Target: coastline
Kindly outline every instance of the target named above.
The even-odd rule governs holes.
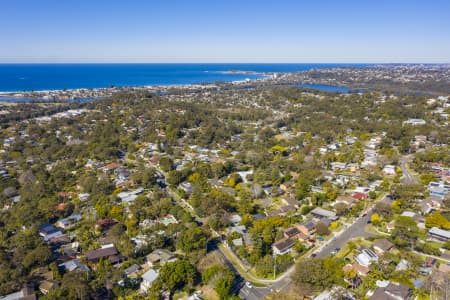
[[[252,82],[260,82],[269,80],[274,78],[274,72],[262,72],[234,70],[220,72],[220,74],[239,75],[248,75],[261,76],[258,78],[247,78],[243,80],[238,80],[220,81],[200,83],[167,84],[155,85],[125,86],[102,87],[96,88],[53,89],[26,91],[0,91],[0,103],[25,103],[36,102],[41,103],[64,102],[74,102],[88,100],[92,101],[111,96],[115,93],[122,91],[133,90],[140,90],[152,92],[165,92],[170,89],[206,89],[217,88],[219,84],[230,84],[237,85]]]

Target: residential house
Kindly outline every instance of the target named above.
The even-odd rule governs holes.
[[[77,224],[82,218],[82,216],[78,214],[75,214],[63,219],[57,221],[56,226],[57,226],[63,229],[67,229],[71,228]]]
[[[241,216],[237,214],[232,214],[234,215],[229,216],[229,221],[231,222],[232,226],[236,226],[239,225],[242,219],[242,217]]]
[[[296,227],[291,227],[285,230],[284,231],[284,237],[289,239],[293,238],[292,239],[298,238],[296,237],[301,233],[299,229]]]
[[[450,231],[441,229],[436,227],[433,227],[428,231],[428,235],[433,238],[444,242],[450,240]]]
[[[66,234],[62,235],[50,238],[47,242],[51,247],[52,249],[56,249],[64,245],[71,243],[72,240],[71,237]]]
[[[403,122],[403,124],[416,126],[419,125],[425,125],[426,123],[426,121],[422,119],[408,119],[408,120]]]
[[[334,206],[339,203],[342,203],[350,207],[354,204],[354,198],[350,196],[346,195],[341,195],[337,197],[334,203]]]
[[[393,165],[385,165],[383,169],[383,173],[386,175],[391,176],[397,175],[396,174],[395,166]]]
[[[244,240],[242,238],[239,238],[232,240],[232,244],[237,247],[243,246],[244,244]]]
[[[357,172],[355,171],[359,170],[359,164],[357,163],[351,163],[347,164],[347,169],[351,171],[349,172]]]
[[[389,241],[388,240],[383,238],[384,239],[379,239],[375,240],[373,244],[373,248],[378,255],[382,255],[392,249],[394,245]]]
[[[89,272],[89,267],[84,264],[80,261],[81,260],[77,258],[65,262],[58,265],[58,268],[63,272],[69,272],[76,271]]]
[[[58,288],[59,286],[59,282],[54,280],[44,280],[40,283],[39,287],[39,291],[43,294],[45,295],[47,294],[51,291]]]
[[[60,248],[60,252],[64,255],[70,256],[74,256],[78,254],[80,249],[80,245],[79,242],[73,242],[61,246]]]
[[[158,275],[159,275],[157,271],[153,269],[151,269],[149,270],[141,276],[142,280],[140,287],[141,292],[146,293],[153,283],[158,277]]]
[[[83,202],[87,200],[89,198],[90,194],[88,193],[82,193],[78,194],[78,196],[79,200]]]
[[[157,249],[152,252],[146,256],[146,260],[148,265],[151,267],[157,264],[163,265],[169,262],[173,262],[173,261],[177,260],[175,254],[167,250],[163,249]]]
[[[395,269],[395,272],[404,271],[408,270],[409,269],[411,265],[410,262],[405,259],[401,259],[399,263],[397,265]]]
[[[144,191],[144,188],[139,188],[137,189],[125,192],[120,192],[122,193],[117,194],[117,197],[121,202],[129,204],[133,203],[134,201],[138,196],[140,194]]]
[[[443,199],[439,197],[429,197],[425,199],[421,202],[428,203],[430,205],[432,209],[437,210],[441,209],[443,203]]]
[[[430,182],[428,186],[430,192],[430,196],[439,198],[444,199],[446,195],[450,192],[450,185],[445,184],[441,182]]]
[[[97,221],[95,225],[95,229],[98,230],[102,231],[107,230],[112,226],[118,223],[117,221],[111,218],[108,218],[104,219]]]
[[[420,211],[422,215],[426,215],[432,212],[433,210],[432,206],[427,202],[423,201],[419,203],[419,205]]]
[[[245,225],[240,225],[236,226],[232,226],[227,228],[226,229],[227,234],[231,234],[235,232],[240,233],[238,234],[244,235],[247,229]]]
[[[373,262],[378,262],[378,257],[372,250],[368,249],[364,249],[355,257],[355,261],[359,264],[366,267],[370,267],[368,266]]]
[[[421,135],[416,135],[418,136],[414,136],[414,141],[413,145],[415,148],[419,148],[424,146],[426,144],[427,140],[427,136]]]
[[[386,287],[381,287],[377,288],[373,294],[369,299],[370,300],[407,300],[412,299],[412,290],[408,287],[404,285],[400,284],[393,283],[389,283]]]
[[[193,186],[190,182],[186,181],[184,182],[182,182],[179,186],[179,188],[185,192],[185,193],[189,195],[191,194],[193,190]]]
[[[4,296],[0,296],[0,300],[36,300],[37,298],[32,287],[28,286],[30,287],[25,287],[19,291],[14,293],[9,294]]]
[[[165,225],[166,226],[167,226],[171,224],[178,224],[178,221],[173,215],[169,214],[167,215],[163,218],[160,220],[158,221],[161,223]]]
[[[113,163],[110,163],[102,167],[101,170],[106,173],[107,172],[113,171],[114,170],[119,167],[119,164],[115,162],[111,162]]]
[[[314,298],[314,300],[356,300],[356,296],[352,293],[339,286],[335,286],[330,290],[326,290]]]
[[[283,255],[289,253],[294,245],[295,244],[293,240],[291,239],[283,238],[283,239],[273,244],[272,248],[275,255]]]
[[[138,272],[142,269],[139,265],[135,264],[134,264],[129,267],[123,270],[123,275],[127,277],[128,278],[132,277],[137,276],[137,272]]]
[[[363,277],[367,276],[370,272],[370,269],[368,268],[369,267],[363,266],[357,263],[352,263],[354,264],[348,264],[343,267],[343,271],[346,272],[352,271],[353,270],[359,276]]]
[[[55,227],[51,224],[50,223],[47,223],[40,225],[38,231],[39,229],[39,233],[44,239],[44,241],[49,241],[47,240],[51,239],[55,237],[58,237],[63,235],[60,229],[59,229]]]
[[[334,170],[345,170],[347,165],[346,163],[338,162],[332,162],[331,165],[331,169]]]
[[[311,221],[308,221],[298,226],[298,228],[304,235],[308,236],[312,236],[316,231],[316,227],[315,223]]]
[[[114,170],[114,174],[116,175],[117,179],[122,180],[127,180],[131,174],[131,171],[125,168],[118,168]]]
[[[108,259],[113,265],[119,263],[123,261],[123,257],[119,254],[115,246],[110,244],[110,245],[103,246],[102,248],[86,252],[85,256],[87,261],[89,262],[96,263],[101,259]]]
[[[409,217],[414,219],[416,217],[416,213],[414,212],[409,211],[405,211],[400,215],[404,217]]]
[[[145,247],[149,244],[152,237],[149,236],[144,234],[140,234],[132,238],[131,239],[131,240],[135,246],[135,247],[137,251]]]
[[[437,261],[437,259],[431,257],[427,257],[423,264],[423,266],[428,267],[434,267],[436,265]]]
[[[320,219],[324,219],[326,218],[334,221],[338,219],[335,212],[329,211],[319,207],[317,207],[311,211],[311,213],[315,218]]]
[[[367,198],[367,194],[361,192],[357,192],[353,194],[352,197],[353,199],[358,200],[360,201],[365,199]]]
[[[299,207],[299,203],[298,200],[297,200],[293,197],[289,195],[287,196],[281,197],[281,200],[285,206],[292,207],[296,209],[300,208]]]

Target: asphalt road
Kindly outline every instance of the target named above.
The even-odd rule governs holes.
[[[350,240],[357,237],[370,237],[374,235],[365,231],[365,228],[370,220],[370,218],[374,211],[374,208],[372,208],[367,211],[367,215],[358,219],[356,222],[349,226],[346,230],[342,232],[319,250],[315,252],[318,258],[324,258],[328,256],[337,248],[341,248]]]
[[[345,228],[345,230],[340,233],[317,250],[314,252],[317,258],[324,258],[331,255],[332,252],[337,248],[342,248],[351,239],[359,237],[370,237],[374,235],[365,231],[365,229],[374,211],[374,206],[368,210],[366,215],[358,219],[352,224]],[[261,299],[272,291],[281,291],[291,283],[290,275],[296,270],[292,268],[285,273],[284,276],[274,283],[266,287],[248,287],[245,282],[223,253],[219,251],[229,267],[242,281],[238,287],[236,287],[239,291],[238,295],[242,299],[254,300]],[[379,201],[390,201],[385,197]]]
[[[412,159],[412,157],[410,156],[404,156],[399,159],[400,166],[402,170],[403,175],[402,180],[403,183],[408,184],[417,184],[418,182],[416,178],[410,173],[407,167],[407,165]]]
[[[239,273],[233,265],[218,246],[216,251],[217,251],[223,260],[225,264],[235,275],[235,279],[232,286],[231,291],[237,293],[241,299],[257,300],[262,298],[270,292],[270,287],[255,287],[251,285],[247,286],[245,280]]]
[[[290,269],[280,278],[277,281],[270,285],[265,287],[256,287],[251,285],[247,285],[244,278],[239,273],[233,265],[218,247],[217,250],[230,270],[235,273],[235,281],[233,282],[232,291],[237,293],[241,299],[252,300],[256,300],[261,299],[272,291],[280,291],[287,287],[291,282],[290,276],[295,270],[294,266]],[[329,256],[334,249],[341,248],[350,240],[357,237],[369,237],[373,235],[366,232],[365,228],[370,218],[374,211],[373,207],[367,211],[367,215],[360,218],[337,236],[315,252],[318,258],[323,258]],[[406,165],[401,165],[406,178],[416,179],[408,172]],[[181,201],[178,196],[169,187],[168,191],[174,199]],[[194,212],[189,209],[196,219],[200,219]],[[187,205],[181,205],[186,209],[188,209]],[[405,160],[403,164],[408,163]]]
[[[357,237],[370,237],[374,235],[365,231],[365,227],[366,227],[370,218],[374,211],[374,207],[367,211],[367,215],[358,219],[356,222],[351,225],[321,248],[315,252],[318,258],[323,258],[329,256],[334,249],[341,248],[350,240]],[[282,279],[267,287],[263,288],[254,287],[250,288],[244,284],[239,291],[239,296],[241,299],[252,300],[260,299],[272,291],[281,291],[290,284],[291,280],[290,275],[295,269],[291,269],[289,274],[286,274]],[[226,261],[226,257],[224,256]]]

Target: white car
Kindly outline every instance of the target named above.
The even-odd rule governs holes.
[[[253,287],[250,282],[246,281],[245,284],[249,289],[253,288]]]

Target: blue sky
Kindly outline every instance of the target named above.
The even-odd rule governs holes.
[[[254,0],[25,0],[0,0],[0,63],[31,62],[355,62],[450,62],[450,1],[438,0],[338,0],[280,0],[274,1]]]

